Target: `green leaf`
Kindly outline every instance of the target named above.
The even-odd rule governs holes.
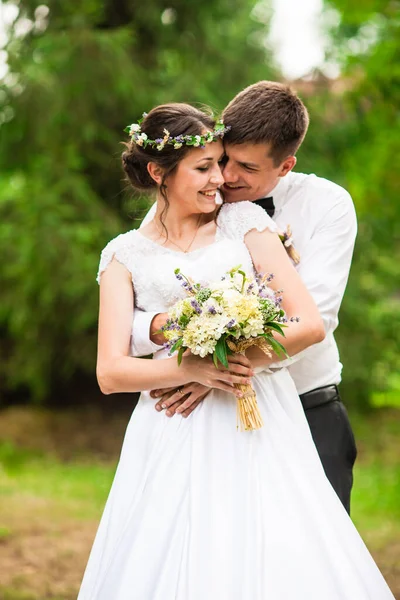
[[[227,356],[228,355],[233,355],[234,353],[234,351],[229,348],[230,347],[226,345]],[[236,341],[235,339],[234,341]]]
[[[285,334],[282,328],[282,327],[286,327],[285,325],[281,325],[275,322],[272,322],[268,323],[267,327],[276,331],[282,335],[283,336],[285,336]]]
[[[173,345],[171,348],[170,352],[172,353],[176,351],[176,350],[182,346],[183,342],[183,338],[179,338]]]
[[[215,350],[218,360],[222,363],[225,368],[228,368],[227,351],[226,344],[226,340],[224,336],[222,336],[217,342],[215,349]]]
[[[177,357],[178,367],[181,364],[183,355],[186,349],[184,346],[181,346],[179,349]]]
[[[270,343],[274,351],[278,356],[282,355],[282,354],[288,358],[289,358],[289,356],[284,346],[279,342],[271,335],[266,334],[265,336],[266,338]]]
[[[216,352],[217,351],[214,351],[212,357],[213,355],[213,360],[214,364],[216,367],[217,369],[218,367],[218,358]]]
[[[185,328],[189,322],[190,320],[190,319],[187,315],[183,314],[179,317],[179,318],[178,322],[179,326]]]

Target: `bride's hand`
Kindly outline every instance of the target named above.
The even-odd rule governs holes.
[[[232,355],[228,357],[228,362],[229,366],[227,370],[224,367],[216,368],[211,357],[203,358],[190,354],[183,356],[181,367],[184,369],[189,381],[194,381],[210,388],[217,388],[235,394],[237,397],[242,395],[240,391],[233,386],[237,383],[243,384],[250,383],[250,379],[254,374],[251,363],[246,356],[239,354]]]

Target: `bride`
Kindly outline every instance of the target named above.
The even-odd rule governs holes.
[[[284,289],[283,307],[289,315],[300,315],[300,323],[289,323],[284,344],[291,355],[324,338],[323,326],[316,306],[287,257],[276,232],[275,224],[260,207],[248,202],[223,205],[218,215],[215,192],[224,181],[218,164],[223,155],[223,126],[202,112],[184,103],[159,106],[130,128],[131,140],[122,156],[124,170],[135,189],[157,191],[157,214],[147,226],[118,236],[102,251],[99,270],[100,300],[97,376],[103,393],[143,391],[127,429],[117,471],[90,556],[78,600],[393,600],[392,594],[324,474],[295,387],[286,369],[269,370],[270,359],[254,347],[247,356],[230,356],[228,369],[216,369],[211,360],[186,354],[181,365],[162,350],[150,360],[129,357],[131,325],[134,306],[149,311],[166,312],[184,293],[173,273],[176,268],[197,281],[215,281],[238,263],[246,271],[275,273],[271,286]],[[147,390],[182,385],[195,381],[213,388],[206,400],[186,419],[157,413]],[[265,425],[258,431],[237,432],[236,426],[236,383],[252,380]]]

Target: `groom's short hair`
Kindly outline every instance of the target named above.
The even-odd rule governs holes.
[[[223,112],[224,123],[232,128],[224,135],[224,140],[227,144],[262,143],[270,144],[270,155],[277,166],[287,157],[295,154],[302,142],[308,129],[309,119],[307,109],[299,97],[288,85],[276,82],[266,81],[260,81],[246,88],[236,95]]]

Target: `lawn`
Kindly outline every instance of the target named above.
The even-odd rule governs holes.
[[[111,414],[93,410],[77,413],[14,408],[0,413],[0,555],[0,600],[75,600],[88,554],[112,479],[124,431],[128,417],[126,413]],[[400,592],[400,411],[379,410],[371,415],[363,416],[352,415],[359,451],[353,496],[352,517],[398,599]]]

